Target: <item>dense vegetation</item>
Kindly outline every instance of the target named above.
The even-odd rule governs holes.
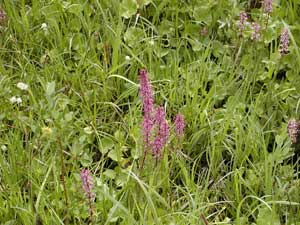
[[[300,224],[299,131],[300,75],[300,0],[294,0],[121,0],[66,0],[1,0],[0,5],[0,148],[0,222],[7,225],[20,224],[180,224],[294,225]]]

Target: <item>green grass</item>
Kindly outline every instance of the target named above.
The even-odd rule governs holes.
[[[28,1],[2,0],[0,6],[6,13],[6,20],[0,23],[0,197],[0,223],[8,225],[15,224],[176,224],[226,224],[247,225],[300,224],[299,146],[293,146],[287,132],[288,121],[293,118],[299,119],[300,67],[299,41],[300,1],[294,0],[273,2],[273,12],[268,17],[261,8],[251,8],[248,1],[150,0]],[[165,107],[168,121],[171,126],[175,115],[181,111],[187,123],[183,140],[178,141],[173,134],[164,150],[164,157],[157,162],[148,154],[143,170],[139,167],[143,154],[141,131],[142,112],[139,88],[138,70],[145,67],[149,72],[156,103]],[[81,188],[80,170],[86,167],[91,171],[94,185],[92,190],[95,196],[90,217],[89,205]],[[241,36],[238,25],[239,13],[246,10],[251,21],[259,22],[262,28],[260,41],[252,41],[250,23]],[[281,57],[278,51],[280,31],[288,25],[290,38],[289,53]],[[29,90],[20,90],[16,85],[19,81],[29,85]],[[9,102],[12,96],[23,98],[20,104]]]

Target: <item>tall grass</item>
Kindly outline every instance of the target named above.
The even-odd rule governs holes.
[[[257,1],[203,1],[145,0],[35,1],[15,1],[3,0],[0,5],[6,17],[0,21],[0,121],[0,221],[4,224],[226,224],[298,224],[300,220],[299,145],[293,144],[287,132],[287,124],[290,119],[299,119],[299,92],[300,88],[299,67],[299,2],[295,0],[283,1],[273,1],[272,13],[266,13]],[[138,70],[143,68],[148,70],[156,104],[164,107],[167,121],[171,128],[177,112],[183,113],[186,125],[182,139],[171,136],[163,151],[163,156],[160,160],[153,159],[151,154],[147,155],[144,168],[140,167],[143,156],[143,144],[141,132],[142,104],[139,92]],[[82,189],[80,171],[86,168],[90,171],[93,183],[93,202],[89,205]],[[279,55],[280,33],[285,26],[288,30],[289,41],[288,54]],[[261,24],[260,39],[256,41],[252,40],[252,21]],[[247,12],[248,22],[242,33],[239,29],[239,16],[241,11]],[[29,85],[28,90],[20,90],[16,85],[19,81]],[[13,96],[23,99],[20,103],[10,101]]]

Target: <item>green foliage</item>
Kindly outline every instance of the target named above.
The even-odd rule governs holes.
[[[1,224],[200,224],[299,224],[300,216],[299,146],[292,145],[287,133],[287,124],[290,118],[299,119],[300,67],[299,31],[300,27],[300,4],[298,0],[282,1],[273,1],[273,12],[268,16],[256,1],[215,0],[123,0],[21,1],[3,0],[0,5],[5,13],[5,19],[0,18],[0,103],[0,218]],[[173,135],[164,150],[163,159],[156,160],[148,153],[143,171],[140,167],[143,151],[141,136],[141,126],[142,116],[137,73],[140,68],[146,68],[149,72],[157,103],[166,108],[168,122],[171,127],[176,113],[181,112],[184,116],[187,124],[183,140],[178,140]],[[92,174],[94,199],[92,206],[88,205],[81,187],[80,172],[81,168],[89,168]],[[281,31],[285,26],[289,29],[289,53],[281,56],[279,52]],[[239,25],[239,14],[242,10],[248,13],[248,22],[241,32]],[[260,39],[253,40],[252,21],[260,24]],[[19,81],[28,84],[29,88],[22,90],[17,87]]]

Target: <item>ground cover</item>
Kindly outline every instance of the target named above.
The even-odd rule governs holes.
[[[300,0],[249,0],[245,1],[231,0],[122,0],[52,1],[2,0],[0,4],[0,212],[0,224],[182,224],[293,225],[300,224],[299,136],[300,50]]]

